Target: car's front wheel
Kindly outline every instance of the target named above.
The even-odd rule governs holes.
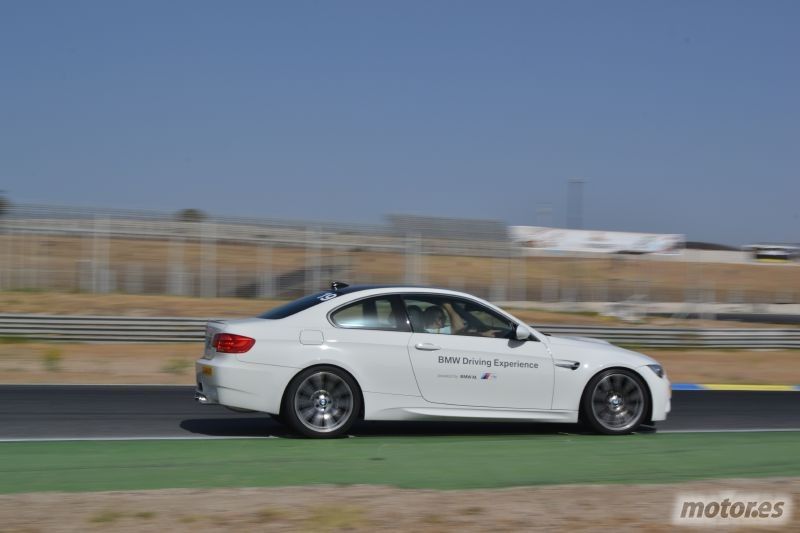
[[[296,376],[288,387],[281,415],[290,427],[300,434],[311,437],[328,438],[336,437],[346,433],[357,419],[361,403],[360,390],[352,377],[341,369],[331,366],[321,366],[307,369]]]
[[[633,432],[644,422],[649,410],[649,399],[644,381],[635,372],[624,369],[610,369],[596,375],[588,384],[584,392],[581,409],[582,419],[598,432],[611,435],[625,434]]]

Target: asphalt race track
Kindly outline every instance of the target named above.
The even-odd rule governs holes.
[[[192,386],[140,386],[0,385],[0,440],[119,438],[184,438],[289,436],[281,425],[266,415],[235,413],[219,406],[205,406],[194,403]],[[800,430],[800,392],[684,391],[674,391],[670,420],[657,424],[657,431],[708,431]],[[530,434],[534,433],[585,432],[580,426],[554,424],[435,422],[366,422],[355,425],[352,436],[397,435]]]

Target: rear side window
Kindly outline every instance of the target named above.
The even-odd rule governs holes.
[[[377,297],[358,301],[334,311],[331,315],[331,320],[337,327],[348,328],[397,331],[410,331],[402,306],[395,297]]]
[[[258,318],[267,319],[282,319],[310,308],[320,303],[338,297],[337,293],[326,291],[306,296],[270,310],[258,316]]]

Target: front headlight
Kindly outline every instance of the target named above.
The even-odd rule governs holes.
[[[651,369],[659,378],[663,378],[665,374],[663,367],[659,364],[653,364],[651,365],[647,365],[647,367]]]

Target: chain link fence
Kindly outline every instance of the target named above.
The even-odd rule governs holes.
[[[533,253],[510,242],[506,226],[500,221],[388,215],[384,224],[351,224],[212,216],[192,210],[175,213],[12,204],[0,218],[0,290],[68,291],[98,293],[161,294],[206,297],[249,297],[287,299],[324,288],[333,279],[356,283],[431,285],[467,291],[494,301],[561,302],[670,302],[751,304],[800,302],[800,269],[795,265],[764,265],[748,263],[743,254],[715,257],[704,263],[696,253],[669,256]]]

